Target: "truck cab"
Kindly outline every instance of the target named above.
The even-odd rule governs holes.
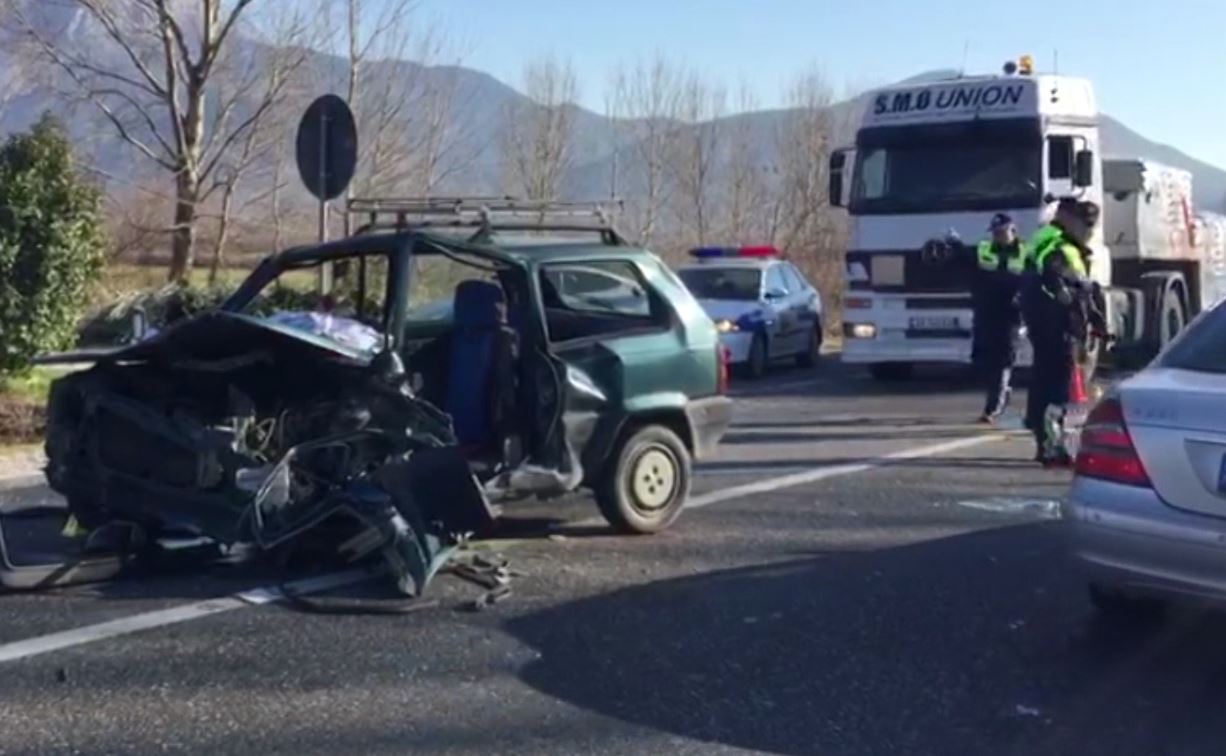
[[[1095,97],[1091,84],[1082,78],[1032,74],[1030,65],[1006,66],[1006,74],[916,83],[870,92],[853,148],[833,153],[830,167],[831,203],[846,207],[851,217],[850,245],[846,253],[843,361],[866,365],[878,378],[905,375],[915,363],[970,363],[971,357],[970,271],[921,252],[927,241],[952,235],[973,246],[986,235],[991,216],[1002,211],[1012,216],[1024,240],[1049,219],[1056,199],[1069,194],[1101,204],[1103,180]],[[1111,281],[1110,254],[1097,255],[1091,275],[1105,286]],[[1020,359],[1029,362],[1029,348],[1023,342]],[[1090,245],[1103,248],[1101,230]]]

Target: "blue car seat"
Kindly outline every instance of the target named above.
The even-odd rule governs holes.
[[[507,436],[515,405],[518,340],[514,331],[507,326],[506,301],[501,286],[488,281],[470,280],[458,284],[454,298],[454,323],[445,409],[452,419],[459,444],[468,452],[498,448]]]

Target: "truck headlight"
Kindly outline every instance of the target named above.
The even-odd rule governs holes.
[[[874,339],[877,334],[877,330],[876,326],[872,324],[856,323],[848,323],[844,325],[844,333],[846,338],[861,339]]]
[[[715,322],[718,333],[726,333],[738,331],[739,329],[736,323],[728,319],[720,319]]]

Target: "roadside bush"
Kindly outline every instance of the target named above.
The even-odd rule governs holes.
[[[83,346],[103,346],[118,345],[131,341],[134,318],[138,312],[142,313],[148,327],[162,329],[178,320],[218,306],[230,295],[231,289],[218,287],[196,287],[180,284],[169,284],[160,288],[134,292],[101,309],[84,320],[80,325],[78,343]],[[314,292],[285,287],[271,288],[257,303],[254,314],[267,316],[278,310],[312,310],[319,299]]]
[[[71,347],[89,287],[98,278],[107,246],[100,211],[101,193],[76,170],[71,146],[56,119],[45,115],[30,132],[11,136],[0,150],[0,374],[25,372],[36,354]]]

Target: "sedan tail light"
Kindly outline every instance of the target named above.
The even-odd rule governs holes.
[[[1151,483],[1127,428],[1121,403],[1118,398],[1110,397],[1098,403],[1089,414],[1081,433],[1079,449],[1075,463],[1075,471],[1077,475],[1140,487],[1150,487]]]

